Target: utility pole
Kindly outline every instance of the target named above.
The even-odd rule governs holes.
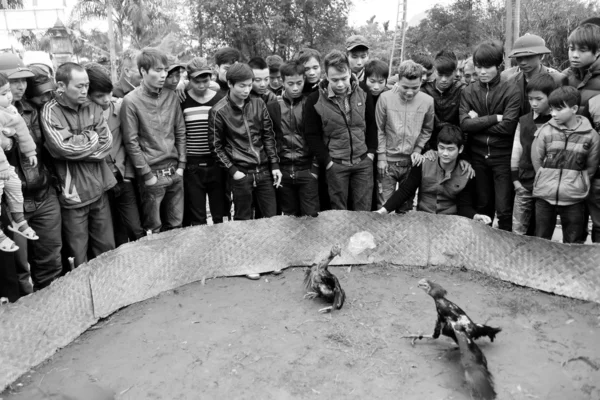
[[[406,17],[407,19],[407,4],[408,0],[398,0],[396,25],[395,27],[392,46],[390,58],[389,71],[389,75],[392,76],[393,63],[394,59],[395,50],[397,46],[398,34],[398,30],[401,29],[401,35],[400,58],[400,62],[402,62],[404,58],[404,54],[405,36],[407,24]]]
[[[505,69],[510,68],[510,60],[508,57],[513,48],[514,41],[519,37],[520,31],[520,0],[506,0],[505,6],[506,10],[505,45]]]
[[[113,11],[112,0],[106,0],[106,8],[108,27],[109,48],[110,52],[110,65],[111,79],[114,83],[118,81],[117,72],[117,62],[115,46],[116,46],[115,42],[113,22]]]

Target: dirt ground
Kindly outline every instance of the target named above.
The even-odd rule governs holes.
[[[333,268],[347,294],[347,302],[341,311],[325,315],[316,311],[325,305],[321,300],[303,300],[303,268],[290,268],[280,276],[264,275],[259,282],[241,278],[225,278],[190,284],[147,301],[130,306],[102,321],[45,363],[23,377],[0,396],[4,400],[44,398],[40,393],[57,394],[69,386],[91,382],[113,391],[118,399],[404,399],[458,400],[471,398],[459,362],[459,352],[448,338],[417,342],[414,347],[401,335],[409,333],[432,333],[436,316],[433,300],[415,285],[422,276],[435,280],[449,291],[448,297],[464,308],[473,320],[504,328],[494,343],[482,338],[479,342],[495,379],[499,399],[600,399],[600,305],[563,298],[508,284],[471,272],[436,268],[418,269],[386,265]]]

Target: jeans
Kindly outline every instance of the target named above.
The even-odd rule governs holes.
[[[270,170],[265,170],[260,172],[252,171],[247,172],[244,178],[236,180],[230,177],[230,181],[233,193],[234,213],[234,220],[252,220],[252,214],[253,194],[255,194],[256,200],[256,205],[260,210],[262,217],[269,218],[276,215],[276,195],[272,176]]]
[[[308,216],[317,217],[319,210],[319,205],[318,178],[312,175],[309,169],[291,172],[284,170],[281,171],[283,176],[281,186],[277,189],[279,202],[282,213],[286,215],[303,216]]]
[[[184,225],[203,225],[207,224],[206,201],[208,195],[208,199],[212,220],[214,224],[222,223],[226,210],[225,191],[225,187],[223,179],[223,170],[216,164],[205,166],[196,165],[188,163],[187,167],[184,174]]]
[[[145,233],[142,227],[139,213],[134,184],[130,181],[121,181],[106,193],[108,194],[113,222],[115,241],[116,248],[127,242],[137,240],[145,235]]]
[[[347,210],[347,203],[349,188],[351,184],[352,190],[351,194],[355,211],[370,211],[371,207],[373,184],[373,161],[368,157],[366,157],[358,163],[353,165],[346,165],[333,162],[332,166],[326,171],[331,208],[335,210]]]
[[[572,205],[564,206],[559,206],[553,205],[541,199],[537,199],[536,204],[536,236],[547,239],[551,239],[555,228],[557,215],[560,215],[563,235],[563,243],[583,243],[583,235],[586,224],[584,220],[585,210],[585,205],[583,201]]]
[[[15,302],[22,296],[30,294],[22,291],[22,286],[19,281],[19,276],[16,269],[15,256],[13,252],[4,252],[0,251],[0,297],[6,297],[11,302]],[[10,222],[7,211],[2,203],[2,208],[0,216],[0,225],[3,227],[9,226]],[[6,229],[4,231],[7,236],[11,237],[11,232]]]
[[[151,186],[147,186],[142,182],[140,186],[142,209],[142,226],[145,231],[151,231],[155,233],[181,227],[183,219],[183,209],[184,197],[183,178],[175,172],[169,176],[157,176],[158,180],[157,183]],[[161,208],[164,212],[163,216],[166,221],[161,221]]]
[[[380,187],[378,199],[378,209],[382,207],[393,194],[396,191],[397,185],[402,185],[407,178],[411,170],[412,161],[408,160],[404,162],[388,162],[388,170],[387,174],[383,175],[378,174],[378,186],[381,185]],[[396,209],[396,213],[403,213],[413,209],[414,197],[414,195],[402,205]]]
[[[46,196],[38,202],[31,198],[26,198],[24,203],[26,220],[39,237],[37,241],[30,241],[16,234],[15,241],[20,248],[14,255],[18,270],[25,270],[29,268],[33,285],[33,290],[37,291],[47,286],[61,275],[62,269],[61,251],[62,247],[61,231],[62,226],[60,205],[54,188],[50,187]]]
[[[530,230],[530,226],[535,224],[535,208],[536,198],[533,197],[530,191],[522,187],[520,187],[515,193],[512,223],[512,230],[515,234],[526,235]]]
[[[62,208],[63,244],[67,256],[74,257],[74,266],[76,267],[102,254],[115,248],[114,236],[111,212],[107,193],[104,193],[99,199],[92,203],[85,206],[73,209]]]
[[[510,168],[510,157],[494,158],[486,158],[477,154],[473,154],[472,161],[472,166],[476,173],[475,180],[475,185],[476,191],[475,202],[476,208],[478,213],[487,215],[493,220],[495,213],[498,219],[498,227],[503,230],[512,231],[513,198],[514,200],[513,186]]]
[[[586,202],[588,209],[592,222],[592,243],[600,243],[600,179],[595,179],[591,181],[590,192]]]

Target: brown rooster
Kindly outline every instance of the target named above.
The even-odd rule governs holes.
[[[334,309],[341,309],[345,300],[345,292],[341,287],[337,277],[328,271],[328,266],[335,257],[341,254],[341,245],[337,244],[332,247],[329,255],[320,262],[312,265],[306,272],[304,283],[307,292],[304,297],[312,299],[316,297],[321,297],[334,304],[319,310],[320,313],[330,312]]]

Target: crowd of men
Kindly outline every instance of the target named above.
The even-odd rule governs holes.
[[[431,57],[420,53],[401,63],[392,77],[385,62],[369,58],[369,44],[362,35],[347,38],[345,51],[333,50],[323,57],[317,50],[303,49],[287,63],[280,56],[254,57],[245,62],[241,53],[232,47],[217,50],[213,64],[198,56],[185,65],[154,48],[125,53],[119,81],[113,84],[106,68],[93,62],[82,65],[69,62],[55,68],[50,62],[31,60],[26,65],[17,54],[0,54],[0,187],[3,203],[0,237],[0,296],[10,301],[45,287],[67,271],[122,244],[161,231],[193,225],[285,215],[318,217],[318,212],[330,209],[403,213],[412,209],[417,194],[417,210],[433,213],[456,214],[489,224],[496,218],[499,229],[551,239],[559,215],[565,243],[584,243],[588,234],[588,220],[591,215],[593,242],[600,242],[600,19],[589,18],[568,37],[570,67],[560,73],[542,64],[549,51],[541,37],[528,34],[517,39],[509,56],[516,66],[504,69],[504,48],[500,42],[486,41],[476,47],[471,58],[460,61],[448,50]]]

